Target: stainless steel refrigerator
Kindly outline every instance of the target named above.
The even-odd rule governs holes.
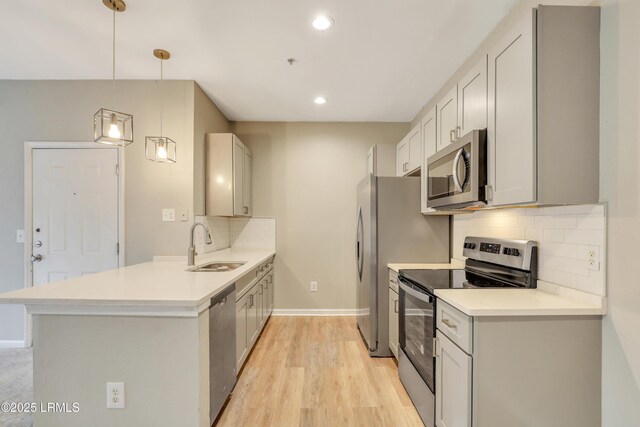
[[[357,212],[356,253],[357,275],[357,325],[371,356],[392,356],[389,348],[388,263],[434,263],[449,262],[449,216],[424,216],[421,212],[420,189],[420,177],[378,177],[370,175],[358,183],[357,192],[358,208]]]

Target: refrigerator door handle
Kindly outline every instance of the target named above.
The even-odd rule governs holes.
[[[362,281],[363,270],[363,266],[364,258],[362,253],[363,247],[363,243],[361,240],[364,236],[362,210],[361,206],[358,211],[357,230],[356,242],[357,256],[357,264],[359,280]]]

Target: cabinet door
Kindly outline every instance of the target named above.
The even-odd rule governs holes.
[[[432,155],[436,153],[436,135],[437,129],[436,116],[437,116],[435,107],[427,113],[421,122],[421,135],[423,148],[422,149],[423,155],[422,162],[421,185],[421,209],[422,213],[427,213],[432,212],[435,210],[427,207],[427,183],[427,172],[428,158]]]
[[[246,295],[236,303],[236,372],[239,372],[248,352],[247,327],[247,304],[248,298]]]
[[[243,193],[244,181],[243,183],[244,175],[244,148],[242,143],[234,136],[233,139],[233,151],[232,155],[233,163],[233,209],[234,215],[244,215],[244,204]]]
[[[250,216],[252,215],[252,155],[248,148],[244,147],[243,177],[243,211],[245,215]]]
[[[535,88],[534,58],[535,28],[535,12],[531,11],[497,44],[490,51],[488,57],[489,92],[488,99],[488,180],[492,190],[490,194],[491,204],[495,206],[528,203],[536,200],[536,138],[534,98]]]
[[[274,272],[272,271],[269,276],[269,314],[270,316],[272,312],[274,307],[275,287],[274,277]]]
[[[436,427],[471,427],[472,387],[472,358],[458,347],[438,330],[437,337],[438,341],[436,353]]]
[[[437,150],[439,151],[448,145],[456,139],[458,131],[457,126],[457,115],[458,111],[457,102],[458,101],[457,84],[449,91],[437,105],[437,114],[438,118],[437,127]]]
[[[397,146],[396,151],[396,176],[404,176],[408,172],[409,160],[409,143],[408,138],[405,137]]]
[[[458,124],[460,131],[458,136],[462,136],[475,129],[483,129],[487,127],[487,57],[485,54],[482,58],[458,84]]]
[[[407,136],[409,149],[409,156],[407,169],[407,173],[412,173],[421,167],[422,144],[421,137],[421,124],[419,124],[413,128]]]
[[[398,358],[399,334],[398,309],[398,294],[394,290],[390,288],[389,291],[389,346],[396,359]]]
[[[258,305],[257,294],[257,286],[254,286],[248,294],[249,296],[247,310],[247,332],[248,350],[250,350],[255,342],[257,338],[259,329],[258,326],[258,313],[257,309]]]
[[[265,323],[267,316],[266,312],[267,308],[267,302],[266,283],[266,279],[262,279],[264,280],[259,284],[259,293],[258,297],[259,301],[259,308],[260,330]]]

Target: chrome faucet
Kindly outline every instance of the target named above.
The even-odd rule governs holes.
[[[206,244],[211,245],[212,241],[209,229],[207,225],[203,223],[199,222],[195,222],[191,227],[190,234],[190,246],[188,250],[188,266],[194,266],[195,260],[195,256],[197,255],[194,240],[194,232],[197,226],[202,226],[206,235]]]

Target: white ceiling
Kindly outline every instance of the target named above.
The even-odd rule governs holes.
[[[165,48],[173,54],[165,66],[166,79],[195,79],[231,120],[298,121],[410,121],[464,61],[517,0],[180,0],[126,0],[128,9],[117,17],[117,79],[157,79],[159,72],[158,62],[152,55],[153,48]],[[111,12],[98,0],[68,0],[56,2],[41,0],[4,1],[0,15],[0,35],[5,42],[0,68],[0,79],[107,79],[111,77]],[[335,19],[335,26],[322,33],[312,28],[311,21],[319,13],[327,13]],[[328,103],[319,107],[312,102],[317,95],[326,96]],[[298,61],[291,67],[285,60],[291,56]]]

